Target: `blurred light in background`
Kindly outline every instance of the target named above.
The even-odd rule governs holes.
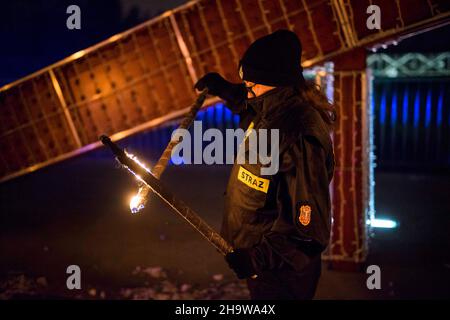
[[[398,225],[396,221],[387,219],[378,219],[374,218],[370,220],[367,220],[367,224],[374,228],[383,228],[392,229],[397,227]]]

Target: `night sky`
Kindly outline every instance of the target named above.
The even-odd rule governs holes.
[[[1,0],[0,5],[0,35],[1,39],[0,60],[0,86],[8,83],[64,58],[73,53],[97,43],[115,34],[128,29],[167,10],[186,2],[186,0],[77,0],[23,0],[7,1]],[[67,6],[77,4],[81,10],[81,30],[67,30],[66,21],[69,16],[66,12]]]
[[[117,33],[128,29],[167,10],[175,7],[186,2],[186,0],[68,0],[26,0],[6,1],[2,0],[1,4],[0,17],[0,35],[1,39],[0,62],[0,86],[20,78],[66,57],[75,52],[97,43]],[[392,46],[382,51],[393,52],[405,52],[412,51],[429,52],[450,51],[450,42],[445,40],[450,31],[449,26],[402,41],[397,47]],[[67,16],[66,8],[72,4],[77,4],[81,9],[81,30],[67,30],[66,25]]]

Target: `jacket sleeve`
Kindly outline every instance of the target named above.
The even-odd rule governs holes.
[[[263,237],[262,241],[250,251],[255,269],[259,271],[277,268],[284,262],[292,265],[295,269],[300,270],[310,261],[308,260],[320,253],[328,245],[331,221],[330,212],[329,184],[332,177],[332,166],[334,166],[334,159],[330,160],[327,156],[327,152],[314,137],[302,136],[281,155],[279,172],[275,177],[277,181],[277,204],[278,216],[271,229]]]

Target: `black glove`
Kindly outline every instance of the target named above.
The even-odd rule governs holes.
[[[225,91],[227,91],[232,84],[226,80],[219,74],[215,72],[210,72],[212,73],[208,73],[198,80],[195,85],[194,88],[201,91],[206,88],[208,88],[208,93],[212,95],[219,96]]]
[[[247,91],[244,84],[238,84],[232,83],[226,80],[218,73],[212,72],[213,73],[208,73],[198,80],[194,87],[196,89],[201,91],[206,88],[208,89],[208,93],[215,96],[218,96],[233,106],[237,106],[243,103],[247,95]]]
[[[248,278],[256,274],[256,271],[254,267],[252,262],[252,258],[250,253],[250,249],[235,249],[233,252],[229,253],[225,256],[225,260],[226,260],[229,266],[236,274],[239,279],[243,279]]]

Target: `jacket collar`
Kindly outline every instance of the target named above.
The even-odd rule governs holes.
[[[260,128],[273,129],[280,129],[280,144],[289,144],[296,139],[300,133],[306,136],[314,136],[327,150],[330,144],[328,131],[318,111],[306,102],[302,100],[296,88],[292,87],[278,87],[258,97],[252,99],[248,99],[247,102],[256,112],[255,125]]]
[[[294,104],[297,97],[297,93],[293,87],[277,87],[257,97],[253,98],[247,100],[247,104],[254,110],[257,115],[257,117],[263,119],[266,123],[270,123],[281,115],[289,111],[285,108]]]

